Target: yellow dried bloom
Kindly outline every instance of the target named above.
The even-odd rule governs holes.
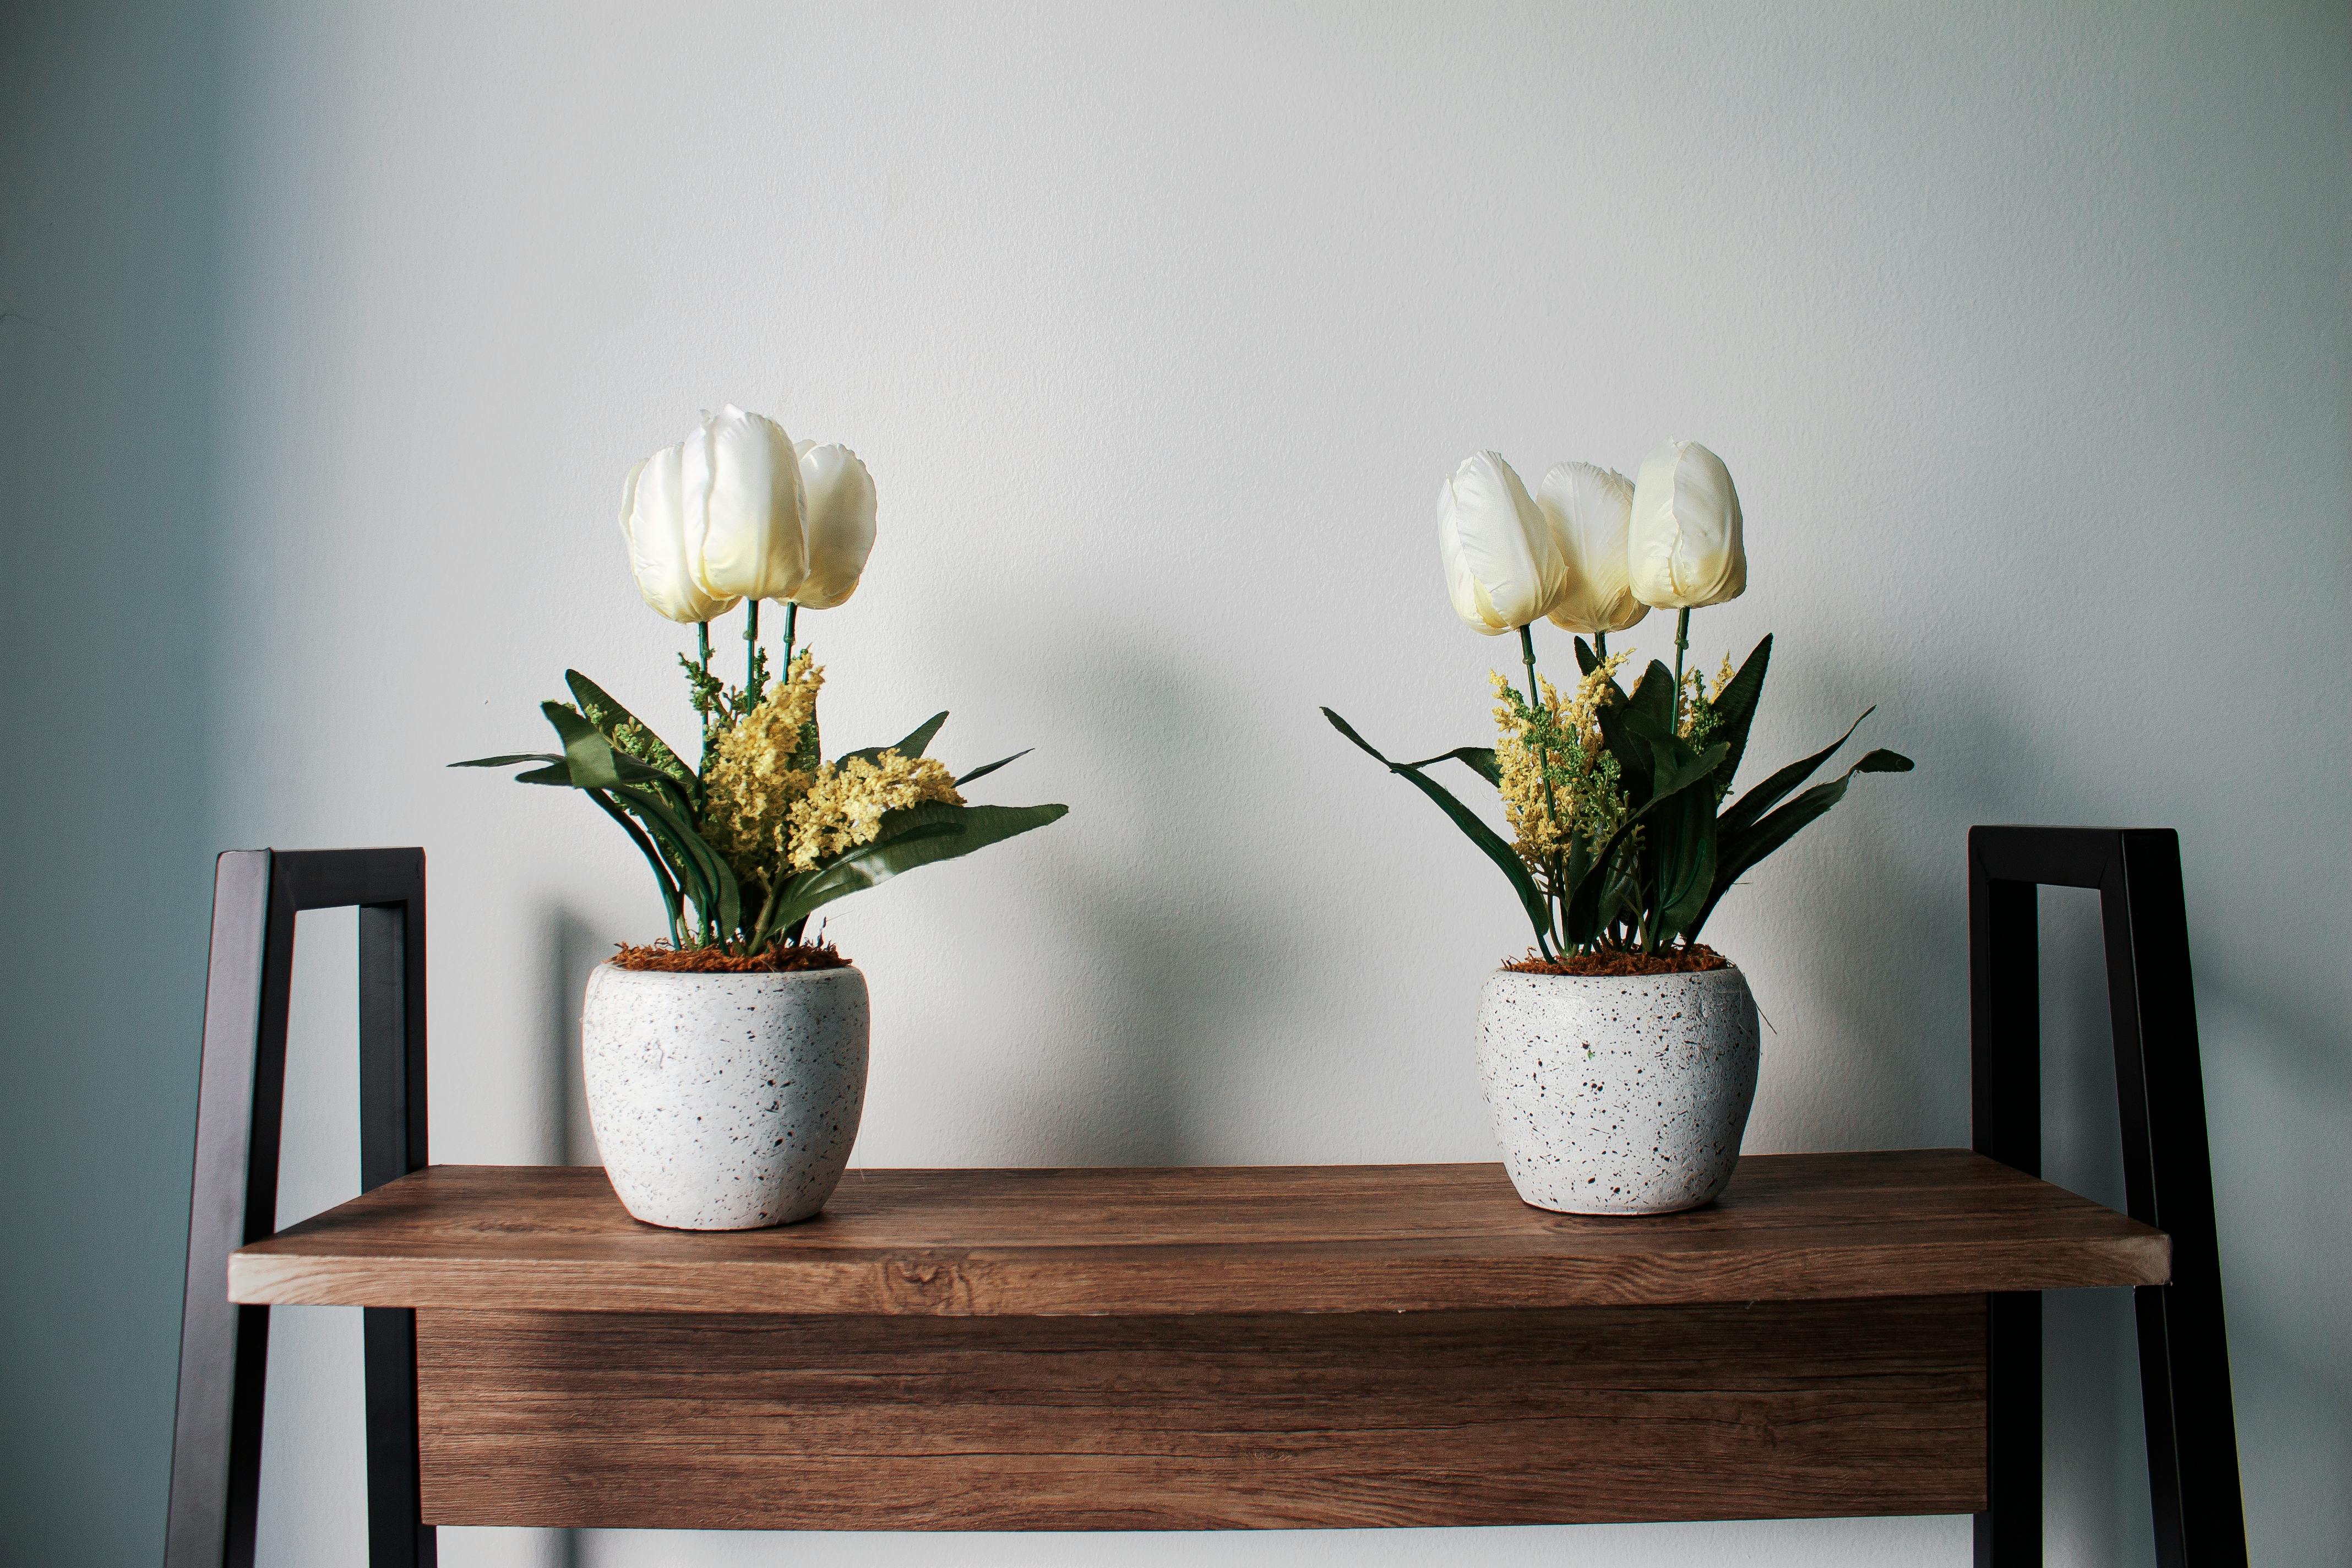
[[[950,771],[934,758],[905,758],[895,748],[882,752],[873,763],[855,756],[843,764],[823,763],[806,790],[789,808],[791,869],[805,871],[854,847],[876,840],[884,814],[929,802],[962,805]]]
[[[1597,716],[1604,695],[1626,655],[1612,655],[1580,679],[1574,696],[1565,700],[1549,679],[1538,678],[1543,707],[1532,707],[1500,672],[1489,672],[1496,698],[1498,785],[1518,854],[1531,871],[1548,883],[1554,863],[1579,837],[1596,849],[1623,818],[1625,807],[1618,784],[1619,765],[1602,745]]]
[[[790,857],[789,809],[813,787],[814,771],[804,766],[814,736],[817,696],[824,675],[804,654],[793,660],[787,679],[772,689],[759,705],[714,736],[703,776],[705,801],[698,826],[702,837],[725,858],[741,884],[772,887],[783,878]]]

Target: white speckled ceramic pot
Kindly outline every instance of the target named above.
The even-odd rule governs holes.
[[[1484,986],[1478,1017],[1478,1056],[1483,1087],[1514,1187],[1530,1205],[1571,1214],[1663,1214],[1696,1207],[1717,1197],[1731,1179],[1753,1098],[1759,1060],[1758,1016],[1751,993],[1736,966],[1715,971],[1648,976],[1595,977],[1495,973]]]
[[[646,1223],[689,1231],[746,1229],[791,1223],[818,1213],[843,1175],[860,1124],[868,1066],[869,999],[862,974],[854,966],[799,973],[730,974],[626,971],[606,963],[591,973],[582,1021],[586,1099],[607,1175],[628,1212]]]

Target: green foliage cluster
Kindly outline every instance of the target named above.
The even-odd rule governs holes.
[[[816,909],[917,867],[958,858],[1066,816],[1066,805],[996,806],[928,802],[883,816],[878,836],[762,889],[747,889],[730,861],[705,838],[708,795],[701,776],[618,700],[577,670],[566,670],[572,702],[547,701],[540,705],[562,748],[558,752],[506,754],[452,763],[461,768],[535,764],[515,776],[518,783],[579,789],[625,831],[642,854],[660,889],[673,945],[757,953],[778,941],[797,942]],[[758,705],[762,668],[755,664],[747,691],[723,691],[704,667],[687,660],[695,708],[705,719],[705,767],[711,737]],[[887,750],[919,759],[949,716],[942,710],[892,747],[866,747],[837,758],[873,761]],[[802,725],[793,766],[813,773],[818,765],[820,740],[814,717]],[[967,784],[1015,760],[1009,757],[971,771],[954,782]]]
[[[1610,772],[1606,795],[1620,803],[1606,836],[1591,831],[1581,815],[1553,863],[1531,869],[1513,845],[1427,773],[1437,762],[1457,761],[1497,786],[1503,774],[1493,748],[1464,747],[1416,763],[1392,763],[1328,707],[1324,715],[1349,740],[1427,795],[1511,881],[1546,956],[1615,949],[1654,953],[1672,942],[1692,943],[1734,882],[1839,803],[1854,773],[1909,772],[1913,761],[1890,750],[1869,750],[1835,779],[1806,785],[1868,716],[1868,710],[1832,744],[1780,768],[1724,807],[1745,752],[1773,642],[1769,635],[1711,698],[1686,697],[1675,674],[1654,659],[1629,693],[1612,679],[1602,679],[1595,714]],[[1594,652],[1579,637],[1574,646],[1580,667],[1590,678],[1599,666]]]

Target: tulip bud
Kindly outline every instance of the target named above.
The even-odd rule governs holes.
[[[1633,494],[1628,547],[1633,593],[1644,603],[1659,607],[1695,608],[1726,602],[1744,593],[1747,578],[1740,506],[1729,473],[1718,457],[1695,441],[1672,440],[1651,455],[1643,464]]]
[[[803,440],[796,448],[805,509],[808,575],[791,598],[809,608],[829,608],[845,602],[857,586],[876,538],[877,492],[867,469],[852,450],[837,444],[820,446]]]
[[[646,604],[667,617],[683,623],[707,622],[735,607],[736,598],[710,595],[698,584],[696,564],[701,521],[697,518],[690,531],[683,479],[685,445],[667,447],[635,467],[626,478],[620,518],[635,581]]]
[[[1497,454],[1483,451],[1463,461],[1441,493],[1440,542],[1441,562],[1453,605],[1465,623],[1484,635],[1502,635],[1546,616],[1568,585],[1568,568],[1546,521],[1517,476]]]
[[[1643,618],[1649,607],[1631,593],[1627,542],[1634,486],[1622,474],[1581,462],[1556,464],[1544,478],[1537,500],[1569,569],[1569,586],[1549,614],[1550,621],[1564,629],[1589,635],[1625,630]]]
[[[699,529],[696,580],[710,597],[786,598],[796,591],[809,574],[799,464],[791,438],[772,421],[729,405],[718,416],[704,415],[700,428],[684,441],[683,481],[689,540]]]

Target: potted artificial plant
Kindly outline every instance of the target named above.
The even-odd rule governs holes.
[[[1732,1174],[1755,1087],[1759,1047],[1756,1007],[1741,972],[1697,938],[1732,883],[1842,799],[1853,773],[1908,771],[1911,761],[1888,750],[1869,751],[1834,780],[1807,784],[1853,731],[1731,797],[1771,653],[1768,635],[1736,670],[1727,657],[1715,681],[1684,667],[1691,610],[1738,597],[1748,576],[1738,500],[1724,463],[1697,443],[1675,441],[1643,462],[1637,483],[1586,463],[1555,465],[1533,499],[1500,456],[1482,452],[1461,464],[1441,496],[1440,555],[1456,613],[1481,634],[1518,634],[1526,691],[1496,674],[1497,743],[1462,747],[1417,763],[1391,763],[1328,708],[1324,714],[1348,739],[1426,794],[1508,879],[1534,930],[1536,946],[1486,980],[1476,1025],[1481,1080],[1513,1184],[1528,1205],[1568,1213],[1649,1214],[1695,1207],[1717,1196]],[[1654,607],[1675,609],[1675,668],[1652,659],[1629,690],[1620,679],[1631,658],[1607,646]],[[1498,790],[1513,837],[1508,841],[1427,773],[1444,761],[1458,761]],[[1532,624],[1545,618],[1573,634],[1579,679],[1567,697],[1538,674]]]
[[[591,973],[583,1015],[585,1089],[598,1146],[617,1194],[637,1219],[678,1229],[741,1229],[788,1223],[817,1213],[839,1182],[859,1127],[867,1068],[868,998],[863,974],[806,924],[822,906],[917,867],[958,857],[1058,819],[1067,807],[968,805],[961,789],[1014,757],[955,774],[926,752],[948,714],[935,714],[898,742],[823,758],[816,707],[824,670],[795,646],[798,609],[838,606],[856,590],[876,536],[876,490],[865,467],[845,447],[794,443],[773,421],[730,406],[630,472],[620,517],[639,592],[661,615],[698,628],[697,656],[679,655],[702,733],[695,767],[594,681],[567,670],[572,700],[541,703],[560,751],[477,759],[456,766],[532,765],[517,781],[580,790],[628,835],[656,879],[667,919],[667,939],[622,948]],[[745,680],[730,686],[712,673],[709,622],[744,605]],[[783,674],[772,681],[758,624],[762,599],[784,605]]]

